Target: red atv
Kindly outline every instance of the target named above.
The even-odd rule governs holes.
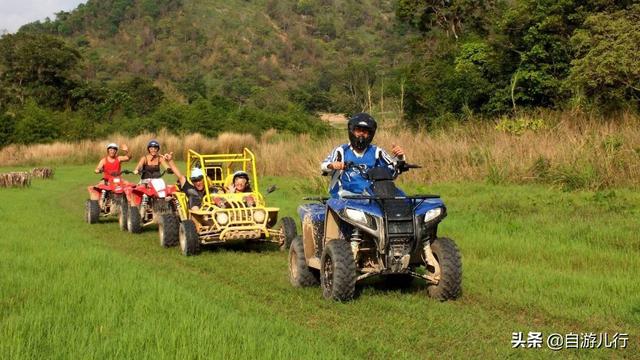
[[[93,224],[98,222],[100,217],[104,217],[118,214],[125,199],[124,194],[126,188],[135,185],[122,178],[121,174],[131,174],[132,172],[128,170],[123,170],[119,173],[112,173],[113,179],[109,182],[103,178],[101,183],[93,187],[94,190],[100,193],[100,200],[87,200],[85,210],[85,218],[88,223]]]
[[[166,185],[165,181],[161,178],[155,178],[153,179],[144,179],[139,184],[125,188],[126,200],[123,204],[120,223],[122,224],[125,218],[126,225],[120,227],[123,231],[128,229],[132,233],[138,233],[142,232],[143,228],[151,225],[157,223],[158,225],[161,246],[166,247],[175,246],[178,242],[179,221],[176,215],[177,200],[172,196],[177,190],[176,185]]]

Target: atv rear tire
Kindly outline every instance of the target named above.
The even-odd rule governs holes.
[[[119,226],[120,230],[125,231],[129,230],[128,229],[128,218],[129,204],[125,197],[123,198],[120,204],[119,211]]]
[[[352,299],[355,293],[356,275],[356,267],[350,244],[346,241],[337,239],[327,242],[322,254],[321,263],[321,282],[324,298],[340,301],[347,301]]]
[[[303,239],[299,236],[294,237],[289,250],[289,279],[291,284],[295,287],[308,287],[318,285],[319,281],[316,270],[312,269],[307,266],[304,251]]]
[[[179,240],[181,252],[186,256],[190,256],[198,254],[200,251],[200,244],[199,239],[194,222],[191,220],[185,220],[180,223],[179,230]]]
[[[179,219],[175,215],[171,214],[163,214],[160,218],[158,223],[159,237],[161,246],[166,248],[176,246],[179,241]]]
[[[130,206],[128,210],[127,225],[128,230],[132,233],[142,233],[142,223],[140,213],[140,208],[136,206]]]
[[[98,202],[98,200],[87,200],[85,204],[85,218],[88,223],[91,224],[97,223],[99,219],[100,214],[100,210]]]
[[[283,239],[283,243],[280,246],[280,251],[285,251],[290,248],[291,245],[294,238],[296,237],[297,233],[296,225],[294,219],[290,217],[283,217],[281,220],[281,227],[280,229],[281,239]]]
[[[440,282],[436,285],[430,285],[427,287],[428,295],[433,298],[443,301],[456,299],[462,294],[462,265],[460,253],[454,241],[448,238],[436,238],[431,244],[431,249],[435,258],[438,262],[440,267]],[[427,272],[430,272],[430,266],[427,266]]]

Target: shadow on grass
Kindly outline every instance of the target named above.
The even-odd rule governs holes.
[[[288,249],[285,251],[280,251],[278,244],[270,242],[251,240],[243,240],[241,241],[235,241],[219,244],[201,245],[201,251],[204,253],[212,253],[228,251],[230,252],[253,253],[264,253],[277,252],[288,253]]]
[[[427,284],[423,279],[411,278],[410,281],[393,277],[395,276],[384,275],[369,278],[357,283],[355,297],[357,298],[361,296],[374,296],[379,295],[383,296],[395,293],[407,294],[422,293],[426,292]]]

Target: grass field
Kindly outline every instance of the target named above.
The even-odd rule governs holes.
[[[620,189],[597,192],[564,192],[537,185],[488,185],[481,183],[437,184],[428,188],[412,187],[411,192],[441,193],[449,212],[439,232],[456,240],[463,255],[464,277],[462,299],[441,303],[427,298],[425,288],[418,283],[408,291],[384,288],[381,282],[372,281],[360,287],[359,297],[344,304],[323,300],[319,288],[293,289],[287,281],[287,255],[267,246],[208,248],[200,256],[185,258],[175,249],[161,249],[155,228],[138,235],[119,232],[116,220],[91,226],[82,221],[87,184],[98,182],[89,165],[57,167],[54,180],[35,180],[29,189],[0,189],[0,359],[49,358],[287,358],[296,359],[319,358],[416,359],[439,358],[640,358],[640,194],[636,191]],[[575,350],[521,349],[511,349],[512,332],[555,333],[627,333],[630,339],[626,349]],[[281,189],[267,196],[271,203],[281,207],[283,215],[293,215],[308,186],[288,178],[265,178],[261,186],[277,184]]]

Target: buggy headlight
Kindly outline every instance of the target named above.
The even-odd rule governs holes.
[[[216,214],[216,220],[218,224],[223,225],[227,224],[229,220],[229,217],[227,213],[223,212],[220,212]]]
[[[256,223],[260,223],[264,222],[266,215],[265,211],[263,210],[255,210],[253,213],[253,219]]]
[[[426,223],[438,217],[442,214],[442,208],[440,207],[429,210],[425,213],[424,222]]]

